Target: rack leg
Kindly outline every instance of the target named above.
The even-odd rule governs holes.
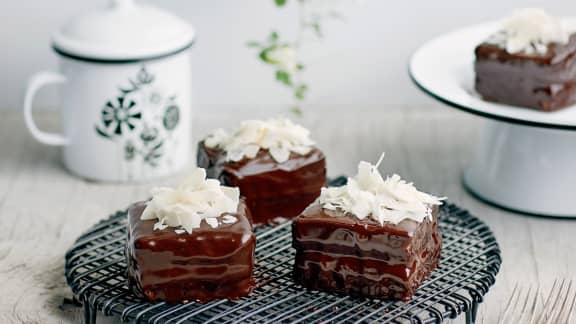
[[[465,314],[466,320],[466,324],[475,324],[477,319],[478,307],[479,303],[474,301],[471,306],[470,309],[467,310]]]
[[[96,311],[86,300],[83,304],[84,322],[84,324],[96,324]]]
[[[465,314],[466,320],[466,324],[475,324],[475,320],[472,317],[472,313],[471,309],[469,310],[467,310]]]

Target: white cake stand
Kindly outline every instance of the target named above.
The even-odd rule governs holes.
[[[474,90],[474,77],[473,66],[475,46],[498,28],[498,22],[491,22],[454,31],[427,42],[414,53],[409,63],[409,72],[414,83],[427,94],[448,105],[487,118],[475,155],[464,175],[464,185],[477,197],[492,204],[515,211],[537,215],[576,218],[576,107],[567,108],[558,112],[549,113],[523,108],[490,103],[482,100]]]

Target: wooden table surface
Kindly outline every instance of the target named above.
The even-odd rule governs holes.
[[[445,196],[488,223],[494,232],[502,249],[503,265],[496,281],[481,307],[479,317],[486,323],[494,323],[515,284],[550,287],[555,278],[573,278],[576,267],[576,221],[530,217],[507,212],[487,205],[473,198],[461,186],[461,173],[469,160],[482,124],[482,119],[446,108],[432,106],[418,108],[398,107],[394,109],[378,107],[340,109],[333,111],[328,108],[307,111],[300,122],[310,128],[319,146],[327,155],[329,175],[352,174],[359,160],[375,161],[383,150],[388,153],[380,170],[384,173],[396,172],[425,191]],[[89,182],[71,175],[63,168],[59,148],[45,146],[35,141],[26,130],[19,112],[0,112],[0,282],[1,286],[0,323],[41,323],[80,322],[81,309],[68,303],[72,295],[65,283],[63,273],[64,253],[77,236],[99,220],[137,200],[146,197],[151,187],[160,183],[171,184],[178,182],[178,176],[151,183],[132,185]],[[271,113],[244,110],[240,108],[233,114],[197,113],[193,122],[195,140],[216,127],[228,127],[245,118],[262,117]],[[36,118],[43,129],[58,129],[59,119],[55,113],[40,113]],[[118,319],[99,317],[98,322],[114,322]],[[461,323],[462,318],[452,322]]]

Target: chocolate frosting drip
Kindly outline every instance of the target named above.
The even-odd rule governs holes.
[[[556,44],[549,44],[547,51],[544,55],[519,53],[515,54],[509,53],[504,49],[494,44],[483,43],[476,47],[475,52],[476,60],[474,66],[476,74],[475,83],[475,89],[485,100],[549,111],[561,109],[576,102],[576,34],[573,34],[566,45]]]
[[[265,149],[261,149],[255,158],[251,159],[245,158],[238,162],[226,161],[226,153],[221,150],[207,147],[201,141],[198,148],[197,161],[198,166],[206,169],[208,177],[218,179],[225,185],[239,187],[242,196],[246,198],[246,202],[250,210],[255,224],[271,223],[277,217],[291,218],[296,216],[300,213],[319,196],[321,188],[326,184],[326,170],[324,153],[315,148],[306,155],[299,155],[295,153],[291,153],[288,161],[281,163],[276,162]]]
[[[221,224],[216,228],[212,228],[203,220],[200,228],[194,229],[192,233],[177,234],[172,227],[161,230],[153,230],[154,220],[140,220],[141,215],[145,207],[145,202],[138,202],[129,209],[128,220],[128,235],[126,247],[128,283],[137,295],[152,301],[162,300],[172,303],[193,301],[202,302],[226,298],[233,299],[248,295],[254,284],[252,277],[254,261],[255,237],[252,230],[252,226],[246,204],[241,200],[237,213],[220,215],[219,220],[226,215],[231,215],[239,219],[235,224]]]
[[[440,256],[441,240],[437,228],[437,206],[433,211],[433,222],[427,219],[421,223],[410,220],[405,220],[396,225],[390,224],[382,225],[370,218],[360,220],[353,216],[342,212],[323,210],[319,204],[314,204],[304,211],[293,223],[293,247],[297,250],[294,268],[294,278],[297,283],[309,289],[327,291],[346,295],[409,300],[421,283],[428,278],[437,265]]]

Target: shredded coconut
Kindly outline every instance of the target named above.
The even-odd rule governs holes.
[[[152,189],[152,199],[148,202],[141,216],[141,220],[159,220],[154,225],[154,230],[162,230],[168,227],[174,227],[177,234],[183,233],[182,229],[191,234],[194,228],[199,228],[202,220],[214,229],[219,226],[217,217],[225,213],[236,213],[239,202],[239,188],[222,186],[217,179],[206,179],[206,173],[204,169],[196,168],[185,182],[176,188],[158,187]],[[230,218],[226,214],[225,219],[230,223]]]
[[[384,180],[377,168],[385,155],[383,153],[376,165],[361,161],[358,166],[358,173],[354,178],[349,178],[347,184],[341,187],[322,188],[319,202],[322,208],[329,210],[338,210],[352,214],[360,220],[370,217],[381,224],[388,223],[397,224],[405,219],[410,219],[421,223],[425,218],[432,219],[432,206],[441,205],[444,198],[440,198],[418,191],[411,183],[407,183],[395,174]]]
[[[218,148],[226,151],[226,160],[236,162],[246,158],[254,158],[261,149],[267,149],[274,160],[279,163],[284,162],[288,160],[291,152],[301,155],[306,155],[312,150],[314,143],[309,136],[310,132],[305,128],[299,125],[293,123],[289,120],[284,118],[278,118],[266,120],[248,120],[241,123],[240,128],[230,134],[222,129],[217,130],[204,139],[204,144],[210,148]]]
[[[557,18],[548,14],[544,10],[535,8],[527,8],[514,12],[512,16],[505,20],[500,31],[491,36],[487,41],[503,48],[509,53],[544,54],[548,51],[548,44],[553,43],[565,44],[568,43],[571,32],[568,27]]]

